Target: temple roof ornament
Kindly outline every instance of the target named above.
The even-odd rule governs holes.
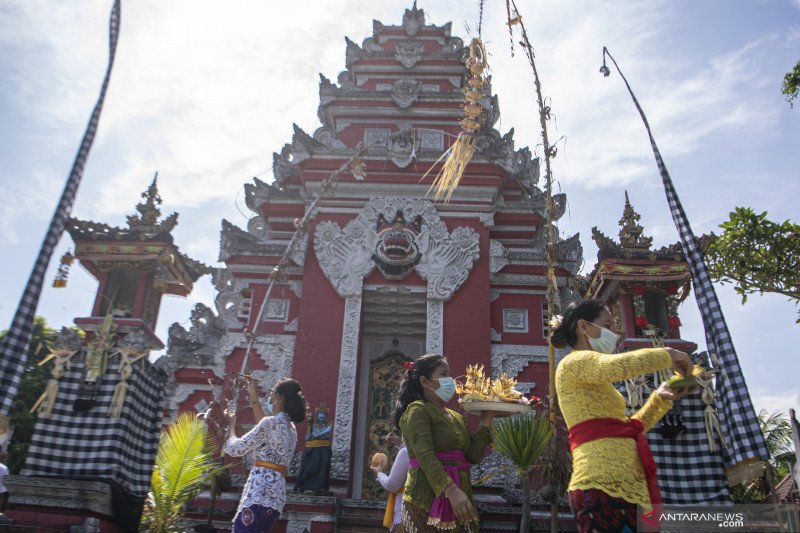
[[[178,214],[173,213],[160,221],[161,213],[159,206],[162,202],[157,185],[158,174],[156,171],[153,181],[141,195],[142,201],[134,207],[138,213],[127,217],[128,228],[115,227],[104,223],[69,218],[65,229],[72,237],[76,244],[76,255],[90,271],[107,271],[123,265],[134,266],[139,270],[156,272],[156,276],[163,275],[168,282],[176,287],[181,286],[179,293],[190,290],[191,284],[203,275],[211,272],[211,268],[183,254],[174,244],[171,232],[177,224]],[[122,241],[118,244],[109,244],[101,241]]]
[[[648,251],[652,244],[652,237],[643,237],[644,228],[637,222],[641,219],[641,215],[634,210],[629,200],[628,192],[625,190],[625,206],[623,211],[623,215],[619,222],[621,228],[619,233],[620,241],[623,250],[629,251],[635,253],[640,253]]]
[[[608,258],[647,259],[652,261],[663,260],[684,261],[682,246],[678,242],[656,250],[652,250],[652,237],[643,236],[644,228],[638,223],[641,217],[631,205],[627,191],[625,191],[625,206],[620,220],[619,243],[613,240],[595,227],[592,228],[592,237],[598,247],[598,261]]]

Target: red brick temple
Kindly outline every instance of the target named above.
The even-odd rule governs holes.
[[[451,34],[451,25],[426,24],[423,10],[407,9],[399,26],[374,23],[373,35],[359,45],[347,39],[346,69],[333,82],[321,75],[319,117],[322,124],[312,135],[295,126],[294,137],[274,158],[274,183],[254,182],[245,186],[247,205],[254,214],[245,230],[223,221],[220,256],[226,267],[215,273],[216,311],[199,306],[189,332],[176,325],[171,331],[169,364],[176,369],[171,412],[206,409],[216,393],[208,378],[221,382],[240,370],[249,332],[258,335],[247,368],[267,386],[283,375],[299,380],[313,408],[324,402],[333,421],[331,487],[335,497],[291,496],[287,509],[287,531],[330,531],[335,499],[380,506],[386,499],[367,467],[372,453],[384,449],[382,438],[391,428],[392,396],[406,361],[434,351],[446,354],[455,373],[463,372],[468,363],[483,363],[494,375],[505,372],[519,380],[522,391],[541,396],[547,392],[547,361],[545,284],[545,196],[538,186],[539,163],[527,148],[515,149],[513,131],[502,134],[493,127],[500,114],[497,96],[486,97],[487,123],[478,138],[476,152],[449,204],[434,204],[427,195],[433,175],[420,180],[458,135],[465,77],[463,40]],[[295,231],[294,223],[319,193],[323,181],[365,145],[379,141],[364,159],[365,171],[340,175],[335,191],[318,204],[300,253],[294,255],[286,278],[274,288],[261,324],[254,324],[271,274]],[[577,235],[556,242],[558,286],[577,273],[583,255]],[[497,490],[483,495],[486,505],[503,504]],[[566,196],[555,197],[558,218],[566,211]],[[219,506],[232,506],[236,492]],[[241,473],[233,484],[244,482]]]

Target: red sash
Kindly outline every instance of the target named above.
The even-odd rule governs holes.
[[[582,444],[604,438],[630,438],[635,439],[639,456],[644,468],[651,504],[656,505],[662,503],[656,475],[657,467],[645,436],[643,423],[637,419],[629,419],[625,421],[613,418],[598,418],[586,420],[569,429],[570,450],[573,451]]]

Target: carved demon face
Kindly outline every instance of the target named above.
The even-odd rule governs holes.
[[[421,258],[421,254],[416,240],[421,224],[421,218],[416,219],[412,224],[407,224],[402,213],[399,210],[394,220],[389,222],[381,215],[378,220],[377,227],[377,239],[374,252],[372,257],[381,271],[387,279],[402,279],[408,275]]]

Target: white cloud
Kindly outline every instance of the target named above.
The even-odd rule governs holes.
[[[789,409],[800,410],[800,388],[795,388],[780,394],[776,394],[772,391],[761,389],[751,391],[751,396],[756,413],[763,409],[770,413],[778,411],[788,418],[788,413]]]

